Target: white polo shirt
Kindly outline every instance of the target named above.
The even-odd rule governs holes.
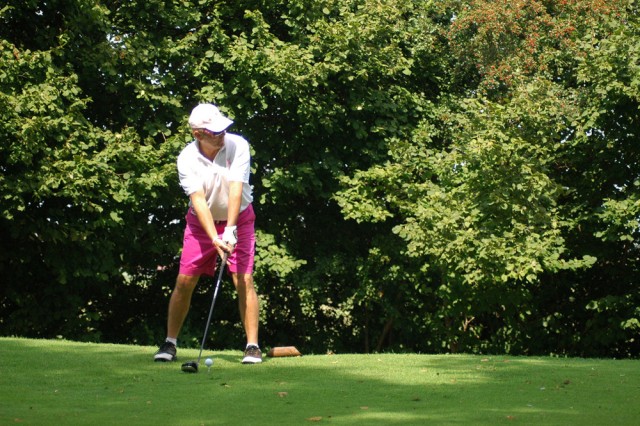
[[[178,157],[177,164],[180,184],[188,197],[199,190],[203,190],[214,220],[227,220],[227,216],[229,196],[229,182],[243,182],[242,198],[240,211],[244,210],[253,200],[252,189],[249,184],[250,170],[250,152],[248,142],[242,137],[236,134],[226,133],[223,146],[212,162],[200,153],[197,139],[184,148]]]

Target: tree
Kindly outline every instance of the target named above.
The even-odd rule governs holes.
[[[1,321],[4,332],[48,337],[60,335],[83,339],[99,339],[102,333],[108,333],[101,324],[114,324],[114,301],[131,295],[126,285],[128,276],[148,277],[160,265],[171,265],[179,228],[174,224],[176,199],[168,190],[175,177],[174,166],[166,159],[175,153],[184,133],[165,143],[172,127],[164,114],[175,110],[175,102],[166,95],[155,121],[148,119],[149,104],[135,84],[152,66],[143,55],[136,53],[137,66],[124,63],[130,51],[118,43],[119,35],[112,29],[108,9],[93,2],[20,2],[5,6],[0,14],[2,25],[0,88],[3,109],[0,130],[4,143],[0,150],[3,165],[0,186],[2,205],[2,295],[3,317]],[[130,323],[131,313],[122,323]]]
[[[189,110],[200,101],[215,102],[235,121],[234,130],[247,137],[253,148],[253,180],[258,232],[256,282],[262,296],[262,339],[265,344],[297,344],[305,351],[497,351],[591,355],[637,355],[638,293],[633,282],[638,270],[637,58],[638,23],[635,2],[589,0],[517,1],[455,0],[439,2],[385,0],[203,1],[35,1],[10,2],[0,10],[0,134],[5,142],[0,148],[0,272],[2,276],[0,333],[151,344],[164,335],[166,298],[174,281],[186,199],[178,188],[174,158],[191,137],[185,123]],[[241,334],[234,303],[221,303],[213,342],[219,347],[235,347]],[[183,345],[198,345],[209,298],[197,297],[181,338]],[[221,301],[235,298],[232,286],[224,286]],[[209,290],[205,280],[197,296]]]
[[[452,51],[460,56],[456,90],[450,91],[435,116],[427,117],[411,138],[394,144],[391,161],[356,173],[344,181],[346,188],[338,197],[348,218],[376,222],[403,217],[393,231],[407,242],[405,252],[437,277],[429,285],[438,307],[431,326],[453,350],[556,351],[575,354],[601,354],[604,347],[626,354],[633,352],[633,335],[637,322],[637,291],[627,278],[605,290],[598,281],[614,263],[619,277],[637,273],[637,244],[602,244],[598,240],[610,229],[627,241],[637,239],[636,186],[638,175],[635,144],[627,143],[631,130],[637,99],[629,84],[636,72],[632,45],[636,39],[636,15],[625,10],[623,3],[579,2],[473,2],[457,16],[449,34]],[[622,61],[619,74],[607,72],[615,68],[610,62]],[[545,306],[552,294],[566,299]],[[595,283],[583,280],[593,274],[598,277]],[[540,339],[554,342],[550,345],[539,345]],[[582,338],[587,329],[591,336]]]
[[[405,42],[404,17],[423,13],[416,5],[397,2],[304,2],[269,3],[163,2],[107,2],[101,5],[79,0],[72,2],[24,2],[9,5],[2,13],[6,77],[2,91],[7,107],[3,135],[8,140],[20,136],[17,146],[6,146],[2,156],[15,162],[5,172],[3,229],[5,252],[18,245],[3,265],[7,284],[3,296],[5,332],[49,336],[55,334],[91,339],[127,339],[123,324],[142,324],[134,339],[147,339],[162,332],[163,325],[153,326],[152,312],[127,312],[128,298],[157,310],[157,303],[144,303],[168,292],[167,282],[157,289],[175,263],[184,198],[175,189],[174,158],[187,137],[183,124],[189,108],[199,101],[217,102],[255,146],[254,183],[256,188],[262,263],[256,273],[265,295],[265,323],[298,324],[296,334],[306,336],[311,322],[324,336],[307,343],[319,347],[349,347],[352,338],[342,336],[343,321],[351,321],[352,313],[346,300],[354,295],[353,270],[367,252],[356,238],[360,231],[343,222],[338,208],[331,198],[344,171],[369,165],[385,154],[384,136],[406,133],[419,116],[423,97],[404,88],[414,71],[437,70],[438,60],[415,63],[410,55],[428,45],[422,33],[424,23],[414,18],[411,29],[415,42]],[[36,319],[30,308],[43,293],[54,293],[47,299],[64,310],[60,314]],[[37,138],[20,133],[21,125],[32,116],[37,122],[62,123],[56,128],[43,128]],[[22,223],[33,224],[20,232],[35,236],[33,244],[23,244],[14,230]],[[23,294],[23,276],[33,283],[32,299]],[[293,316],[282,317],[277,307],[286,300]],[[10,184],[28,182],[23,192],[13,193]],[[292,273],[306,262],[308,267],[296,277]],[[325,229],[332,229],[333,237],[327,240]],[[49,98],[39,99],[53,85]],[[423,78],[436,78],[426,71]],[[189,325],[184,338],[189,341]]]

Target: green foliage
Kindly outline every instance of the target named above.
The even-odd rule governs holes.
[[[393,141],[390,161],[356,173],[342,181],[346,188],[335,196],[347,217],[360,222],[397,222],[392,231],[407,242],[404,252],[439,277],[431,285],[438,300],[436,311],[448,333],[451,350],[523,350],[522,342],[535,351],[528,325],[540,320],[545,330],[550,323],[545,319],[536,320],[535,309],[523,309],[539,301],[549,277],[562,271],[575,271],[573,277],[582,276],[581,270],[603,264],[611,253],[603,253],[601,247],[576,242],[586,226],[600,228],[599,220],[606,220],[609,235],[617,228],[625,241],[634,241],[638,230],[634,180],[613,180],[608,187],[586,189],[585,176],[590,184],[614,177],[607,168],[586,163],[603,161],[629,170],[628,179],[637,178],[636,147],[626,147],[620,125],[629,133],[631,125],[627,117],[621,118],[623,104],[636,103],[634,92],[622,89],[635,70],[623,54],[635,38],[630,33],[636,25],[622,25],[620,18],[598,20],[583,4],[570,18],[585,15],[589,18],[581,31],[562,32],[562,37],[552,43],[533,43],[536,25],[553,25],[560,29],[565,23],[548,19],[555,14],[565,20],[570,19],[563,11],[545,10],[537,2],[512,2],[497,14],[484,2],[474,2],[473,7],[458,16],[450,31],[454,52],[477,52],[463,59],[479,70],[479,91],[465,98],[453,93],[429,114],[410,138]],[[577,341],[557,346],[570,352],[578,347],[590,354],[615,341],[633,345],[628,328],[633,320],[617,322],[618,334],[608,333],[607,342]],[[620,160],[606,161],[607,152],[594,152],[594,146],[606,143],[612,149],[614,144],[631,151]],[[523,65],[537,57],[522,46],[528,43],[546,59],[537,70]],[[621,74],[609,73],[615,67],[603,65],[597,73],[591,70],[599,61],[610,62],[624,59]],[[589,298],[600,294],[601,288],[583,292],[583,312],[591,310]],[[589,321],[591,331],[604,337],[608,329],[598,319]],[[637,252],[637,244],[626,247],[625,259]],[[631,290],[622,283],[609,295]],[[554,319],[565,316],[561,309],[550,314]],[[625,271],[635,270],[636,262],[625,264]],[[562,70],[562,80],[556,77],[560,65],[571,68]],[[572,325],[555,323],[555,332]],[[612,116],[609,124],[602,119],[610,110]],[[592,237],[605,236],[604,231],[593,231]],[[637,300],[637,294],[632,289],[628,300]],[[575,87],[575,80],[591,84]],[[589,25],[598,25],[598,31],[589,31]],[[606,37],[624,31],[625,36]],[[462,67],[455,72],[472,73]],[[575,52],[573,63],[566,60]],[[631,198],[617,201],[627,193]],[[606,81],[607,89],[597,88]],[[598,72],[608,76],[597,79]]]
[[[638,20],[635,1],[372,1],[157,1],[102,2],[52,0],[47,2],[11,1],[0,9],[0,272],[0,333],[148,344],[163,336],[166,299],[175,278],[186,199],[176,183],[175,156],[190,139],[185,123],[189,110],[200,101],[216,102],[235,122],[233,129],[250,140],[258,233],[256,280],[262,298],[261,339],[272,344],[297,344],[306,351],[463,351],[629,356],[638,354],[638,245],[640,216],[638,126]],[[235,303],[222,303],[215,341],[219,348],[239,345],[242,336]],[[202,282],[181,340],[196,347],[207,311],[209,286]],[[225,285],[221,300],[234,300],[233,288]]]
[[[0,88],[2,109],[0,135],[5,142],[0,149],[3,167],[0,188],[2,203],[1,249],[3,261],[0,267],[5,284],[2,299],[4,315],[1,321],[6,333],[19,333],[35,330],[36,335],[68,334],[84,339],[99,338],[98,324],[109,319],[109,312],[101,311],[99,300],[114,298],[108,283],[122,285],[125,271],[135,274],[141,269],[152,270],[168,261],[165,249],[176,245],[165,241],[165,234],[176,234],[166,217],[172,206],[167,190],[175,178],[174,166],[164,160],[169,155],[175,155],[176,143],[159,144],[149,135],[143,136],[135,130],[135,123],[114,128],[92,106],[100,102],[102,86],[90,87],[91,97],[85,93],[87,69],[94,65],[93,73],[100,74],[101,60],[108,56],[110,47],[105,36],[101,51],[95,46],[95,56],[72,58],[75,49],[85,51],[83,35],[76,32],[90,20],[92,30],[107,29],[105,9],[93,8],[88,16],[81,10],[72,10],[78,20],[63,16],[68,22],[61,27],[62,32],[52,39],[18,39],[23,28],[15,26],[33,13],[43,19],[61,17],[26,5],[5,10],[3,17],[13,24],[4,26],[9,38],[16,37],[14,44],[6,39],[1,42]],[[39,312],[41,316],[27,313],[38,305],[40,299],[52,306]],[[27,47],[37,41],[43,45]]]

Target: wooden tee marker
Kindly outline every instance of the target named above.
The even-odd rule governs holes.
[[[267,354],[268,357],[294,357],[302,355],[295,346],[287,346],[285,347],[274,347],[269,350]]]

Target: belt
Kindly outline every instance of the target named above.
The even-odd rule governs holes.
[[[214,224],[217,225],[226,224],[227,222],[227,220],[213,220]],[[196,216],[198,216],[193,208],[194,207],[190,207],[189,209],[190,213]]]

